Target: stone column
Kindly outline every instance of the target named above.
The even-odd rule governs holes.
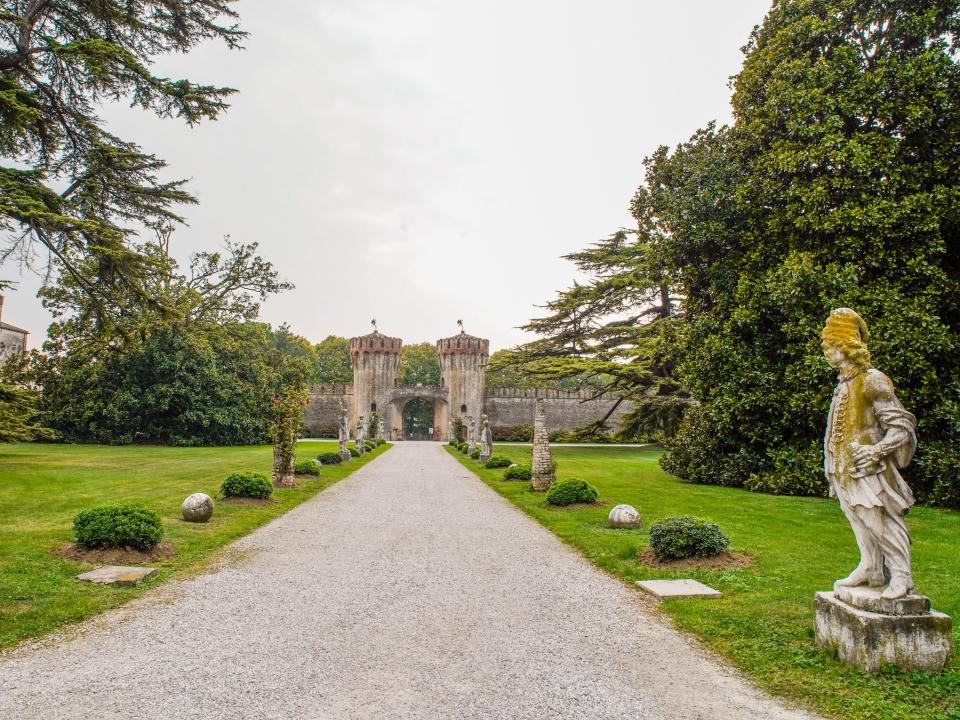
[[[555,467],[549,447],[548,432],[546,425],[544,403],[543,398],[537,398],[534,422],[531,483],[533,491],[546,492],[555,480]]]

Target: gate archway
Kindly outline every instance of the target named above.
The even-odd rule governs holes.
[[[434,401],[424,398],[414,398],[403,405],[402,416],[403,440],[432,440],[434,436],[434,422],[435,410]]]
[[[448,391],[444,388],[416,386],[401,386],[391,390],[389,397],[391,423],[388,427],[391,439],[406,440],[410,439],[427,440],[443,440],[447,438],[449,421],[447,409]]]

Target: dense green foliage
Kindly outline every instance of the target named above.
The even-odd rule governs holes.
[[[960,484],[954,468],[960,466],[960,159],[956,150],[960,137],[960,2],[806,0],[777,3],[751,38],[742,71],[734,81],[734,127],[705,131],[671,154],[661,150],[648,164],[647,196],[642,198],[674,232],[663,254],[685,273],[688,320],[679,350],[681,376],[700,404],[688,413],[665,466],[684,479],[801,494],[823,493],[821,434],[834,380],[820,353],[819,330],[832,307],[853,307],[868,321],[874,363],[892,378],[905,405],[918,416],[919,451],[906,476],[921,499],[960,507]]]
[[[113,443],[154,442],[185,445],[258,443],[265,441],[272,416],[272,399],[283,387],[305,381],[313,364],[311,344],[282,327],[275,330],[253,321],[259,311],[259,300],[291,286],[279,280],[273,267],[256,254],[257,246],[226,243],[225,251],[193,254],[187,273],[180,270],[169,252],[169,233],[159,233],[156,241],[139,244],[137,252],[151,260],[142,282],[156,302],[146,300],[137,292],[114,291],[109,301],[94,300],[68,275],[40,292],[45,305],[54,315],[42,353],[33,353],[30,378],[42,387],[41,420],[68,441]],[[104,301],[113,320],[101,320]]]
[[[223,497],[230,497],[264,499],[269,498],[273,492],[273,487],[267,476],[261,473],[253,472],[231,473],[221,485],[220,492]]]
[[[526,326],[542,338],[520,349],[526,371],[547,375],[606,373],[612,390],[636,404],[621,435],[664,437],[670,450],[663,466],[684,480],[790,494],[824,494],[822,432],[835,378],[821,354],[819,331],[832,308],[851,307],[867,319],[873,363],[892,379],[905,406],[918,417],[919,449],[905,476],[921,500],[960,508],[960,325],[960,17],[960,2],[933,0],[779,0],[750,37],[742,70],[733,82],[734,125],[720,128],[711,124],[674,149],[660,148],[645,161],[645,178],[632,203],[637,229],[619,232],[571,258],[591,280],[562,293],[548,305],[549,315]]]
[[[103,548],[132,548],[144,551],[152,549],[160,542],[164,534],[160,518],[157,514],[138,503],[125,503],[123,504],[99,506],[82,511],[75,516],[73,524],[77,545],[86,548],[96,549]]]
[[[650,546],[658,560],[662,562],[693,557],[710,557],[718,555],[729,547],[730,541],[723,533],[716,523],[692,516],[675,516],[658,521],[650,527]]]
[[[52,437],[51,432],[36,422],[38,416],[39,393],[32,389],[4,383],[0,380],[0,443],[23,442]]]
[[[150,295],[141,285],[143,266],[150,262],[127,242],[140,226],[154,228],[181,221],[175,211],[176,205],[197,202],[184,188],[185,181],[166,179],[165,162],[107,131],[97,109],[102,102],[122,101],[166,117],[179,117],[190,125],[220,116],[233,90],[155,75],[152,65],[165,55],[185,53],[208,40],[219,40],[236,49],[245,35],[235,24],[234,0],[142,0],[134,3],[117,0],[103,0],[93,3],[76,0],[4,0],[0,5],[0,152],[5,166],[0,167],[0,230],[10,237],[8,256],[30,261],[35,254],[56,260],[55,270],[70,274],[84,293],[97,298],[108,297],[114,288],[138,288],[145,297]]]
[[[476,446],[469,454],[470,457],[475,460],[479,460],[481,452],[480,446]]]
[[[334,465],[339,464],[343,461],[339,453],[340,452],[328,452],[317,455],[316,459],[323,465]]]
[[[487,468],[500,468],[509,467],[512,463],[511,459],[502,455],[493,455],[485,461],[484,466]]]
[[[610,504],[580,505],[560,511],[543,503],[543,494],[532,491],[529,484],[502,480],[500,470],[487,470],[457,455],[461,463],[495,490],[602,569],[633,587],[636,580],[691,577],[722,591],[722,598],[665,600],[659,607],[679,628],[692,633],[711,650],[726,657],[760,687],[835,720],[951,720],[956,714],[960,672],[960,626],[954,622],[952,656],[945,673],[903,673],[889,668],[872,675],[838,662],[833,654],[817,649],[813,639],[811,601],[814,590],[826,590],[855,566],[860,556],[848,524],[835,500],[751,493],[735,488],[681,483],[658,467],[661,450],[650,448],[594,447],[555,447],[552,451],[566,474],[588,479],[606,499],[635,506],[650,523],[675,515],[700,515],[718,523],[730,534],[733,550],[748,554],[754,561],[745,568],[660,567],[646,562],[648,531],[607,529]],[[960,613],[960,513],[918,506],[907,517],[913,539],[914,574],[919,589],[931,597],[936,608],[956,618]],[[499,449],[517,462],[529,462],[529,447],[506,446]]]
[[[530,465],[520,464],[510,466],[506,469],[503,475],[503,480],[524,480],[528,481],[531,479],[532,471]]]
[[[578,479],[565,479],[552,484],[547,493],[546,498],[547,504],[558,506],[565,506],[577,503],[595,503],[599,495],[597,489],[585,481]]]
[[[317,461],[313,460],[304,460],[302,461],[297,461],[294,466],[294,473],[297,475],[301,475],[320,476],[320,468]]]
[[[349,339],[330,335],[314,346],[315,356],[315,367],[311,381],[316,383],[349,384],[353,382],[353,375],[349,347]]]
[[[415,344],[403,345],[401,352],[401,359],[398,371],[398,380],[401,385],[414,386],[421,384],[425,386],[440,386],[441,378],[436,346],[429,342]]]
[[[360,453],[358,449],[357,449],[355,445],[352,445],[348,447],[348,451],[353,459],[354,458],[360,457]]]

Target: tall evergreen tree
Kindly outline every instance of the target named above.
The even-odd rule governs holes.
[[[17,256],[30,263],[37,253],[57,261],[57,267],[73,276],[73,281],[86,293],[99,299],[121,284],[143,292],[140,282],[145,259],[128,242],[139,226],[158,228],[181,220],[175,206],[196,201],[184,188],[184,180],[161,181],[164,161],[108,131],[96,110],[103,101],[123,101],[165,117],[178,117],[190,124],[220,116],[233,89],[158,76],[151,67],[160,55],[186,52],[205,40],[217,39],[236,49],[245,36],[235,23],[234,0],[104,0],[92,3],[79,0],[3,0],[0,4],[0,156],[0,228],[9,238],[4,257]]]

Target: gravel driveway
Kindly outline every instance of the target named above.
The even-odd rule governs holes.
[[[769,699],[649,613],[637,592],[605,575],[505,501],[433,443],[401,443],[353,475],[231,546],[217,570],[165,585],[141,599],[54,637],[0,655],[0,718],[276,719],[366,718],[503,718],[508,720],[562,718],[790,719],[811,718]]]

